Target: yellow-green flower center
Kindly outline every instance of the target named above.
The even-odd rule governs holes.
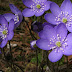
[[[56,42],[56,44],[59,48],[61,45],[61,43],[60,42]]]
[[[7,31],[3,30],[5,31],[1,32],[5,35],[7,34]]]
[[[36,6],[38,9],[41,8],[40,4],[36,5]]]
[[[64,22],[62,23],[64,23],[68,22],[67,21],[66,17],[65,19],[64,17],[62,21]]]

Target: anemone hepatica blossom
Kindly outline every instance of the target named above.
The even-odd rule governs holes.
[[[14,19],[15,24],[14,22],[14,28],[18,27],[21,22],[23,18],[21,11],[16,7],[12,4],[9,4],[11,10],[14,14],[11,13],[7,13],[3,15],[6,19],[8,22],[12,19]]]
[[[72,55],[72,33],[71,33],[67,35],[67,30],[66,26],[62,23],[58,25],[59,26],[53,27],[48,25],[44,26],[43,30],[39,33],[39,35],[40,39],[36,41],[36,45],[41,49],[46,50],[52,50],[49,55],[48,57],[51,62],[55,62],[59,60],[60,60],[63,55],[68,55],[66,56]]]
[[[38,33],[39,32],[43,29],[42,23],[40,22],[35,21],[31,24],[33,25],[31,26],[33,31]]]
[[[45,0],[22,0],[25,6],[29,7],[27,8],[25,8],[22,13],[23,13],[23,16],[26,17],[30,17],[34,15],[36,16],[40,16],[45,12],[43,11],[49,10],[50,6],[50,3],[52,2]]]
[[[6,45],[7,41],[12,39],[14,34],[13,30],[14,28],[14,20],[12,18],[10,21],[8,26],[8,24],[7,20],[3,17],[5,16],[0,15],[0,47],[2,48]]]
[[[54,3],[51,3],[50,9],[52,13],[47,13],[44,17],[48,22],[53,24],[56,25],[60,24],[61,23],[65,23],[66,27],[67,27],[68,31],[72,32],[72,2],[71,4],[70,0],[64,0],[60,7],[59,9],[59,7],[56,3],[52,2]]]

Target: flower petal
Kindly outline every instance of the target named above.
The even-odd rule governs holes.
[[[6,36],[8,36],[8,40],[11,40],[13,38],[14,34],[14,32],[13,31],[8,33],[10,34]]]
[[[45,26],[44,26],[43,30],[44,32],[43,33],[46,38],[46,39],[50,40],[52,37],[52,39],[56,38],[56,32],[54,28],[52,27],[54,26],[47,25]]]
[[[62,39],[66,38],[67,34],[67,32],[68,32],[66,27],[65,24],[62,23],[60,24],[56,27],[56,33],[59,34],[59,35],[61,38]]]
[[[69,32],[72,32],[72,23],[71,26],[66,26]]]
[[[51,51],[48,57],[51,62],[56,62],[61,59],[61,58],[63,55],[64,54],[60,51],[61,52],[55,52],[55,50],[54,50],[52,51]]]
[[[26,17],[30,17],[34,15],[36,13],[31,9],[25,8],[22,13],[23,13],[23,16]]]
[[[58,16],[61,12],[61,10],[57,4],[53,2],[54,3],[51,3],[50,9],[52,13],[56,16]]]
[[[64,53],[63,51],[64,55],[70,56],[68,55],[72,55],[72,33],[69,33],[67,37],[67,41],[66,42],[67,46],[64,48]]]
[[[7,13],[3,15],[6,19],[8,22],[13,18],[15,17],[14,14],[10,13]]]
[[[40,16],[45,12],[40,10],[37,12],[35,12],[35,16]]]
[[[31,9],[31,5],[35,4],[34,1],[35,0],[22,0],[25,6],[30,7]]]
[[[45,11],[50,9],[50,4],[53,2],[49,1],[47,1],[43,4],[45,5],[44,9]]]
[[[9,4],[11,11],[15,14],[19,14],[17,13],[22,12],[16,7],[14,6],[16,5],[10,4]]]
[[[54,25],[56,25],[58,23],[55,21],[56,17],[51,13],[47,13],[47,15],[46,13],[44,17],[46,21]]]
[[[44,34],[43,30],[38,33],[38,34],[40,38],[45,39],[46,39],[46,38]]]
[[[7,43],[8,39],[6,38],[1,42],[0,47],[3,48]]]
[[[72,45],[72,33],[69,33],[67,36],[67,43],[68,45]]]
[[[9,31],[13,31],[14,27],[14,20],[12,18],[9,23],[8,31],[9,29]]]
[[[6,19],[5,20],[4,16],[0,15],[0,23],[2,26],[6,25],[4,26],[8,27],[8,23]]]
[[[67,13],[72,14],[72,5],[70,0],[64,0],[62,4],[61,3],[61,7],[60,7],[63,12],[69,12]]]
[[[48,0],[32,0],[35,2],[41,3],[42,2],[44,3]]]
[[[72,55],[72,45],[71,47],[65,48],[63,54],[68,56],[71,55]]]
[[[50,50],[51,45],[49,48],[48,44],[49,46],[49,41],[45,39],[40,39],[36,41],[36,45],[41,49],[46,50]]]
[[[33,50],[36,48],[32,47],[36,44],[36,40],[34,40],[30,42],[30,48]]]

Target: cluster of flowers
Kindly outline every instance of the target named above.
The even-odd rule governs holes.
[[[64,0],[60,7],[55,3],[50,1],[44,0],[22,0],[25,6],[27,6],[27,8],[25,8],[22,12],[16,7],[12,4],[9,5],[11,10],[14,14],[10,13],[7,13],[3,15],[0,15],[0,41],[1,42],[0,47],[2,48],[6,45],[7,41],[12,39],[14,34],[13,30],[17,28],[15,27],[18,27],[21,22],[23,18],[23,16],[26,17],[30,17],[35,15],[36,17],[39,16],[43,15],[45,11],[49,10],[50,9],[52,13],[48,13],[44,15],[44,17],[47,22],[43,23],[45,24],[38,23],[40,22],[35,22],[31,25],[33,25],[33,30],[38,33],[38,34],[40,38],[40,39],[32,41],[31,41],[30,45],[31,43],[31,48],[35,49],[34,48],[35,43],[39,48],[45,50],[49,50],[51,51],[48,57],[51,62],[55,62],[59,60],[60,60],[63,55],[68,55],[66,56],[72,55],[72,32],[71,34],[72,30],[72,2],[71,4],[70,0]],[[9,21],[9,25],[8,23]]]
[[[40,38],[40,39],[32,41],[31,44],[32,49],[34,49],[34,45],[36,44],[39,48],[45,50],[49,50],[50,54],[49,53],[48,57],[51,62],[56,62],[61,59],[63,55],[70,56],[68,55],[72,55],[72,32],[71,34],[72,30],[72,2],[71,4],[70,0],[64,0],[60,7],[55,3],[54,2],[50,2],[50,6],[49,7],[52,13],[48,13],[44,15],[45,20],[49,23],[47,23],[45,22],[42,26],[43,28],[44,29],[39,32],[38,33],[38,34]],[[40,1],[42,0],[37,0]]]

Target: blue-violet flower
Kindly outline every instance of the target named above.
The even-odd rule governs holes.
[[[66,27],[67,27],[68,31],[72,32],[72,4],[70,0],[64,0],[60,7],[55,3],[53,2],[52,4],[51,2],[50,9],[52,13],[47,13],[44,17],[48,22],[52,24],[57,25],[61,23],[65,23]]]
[[[0,47],[3,48],[7,43],[7,41],[12,39],[14,34],[13,30],[14,28],[14,20],[12,18],[9,22],[9,26],[7,20],[3,17],[5,16],[0,15]]]
[[[34,15],[37,16],[41,16],[44,12],[45,11],[46,11],[50,9],[50,5],[51,1],[43,0],[22,0],[25,6],[29,7],[27,8],[25,8],[22,13],[23,13],[23,16],[26,17],[30,17]]]
[[[14,19],[14,23],[15,21],[14,25],[14,29],[18,27],[21,22],[23,18],[21,11],[16,7],[12,4],[9,4],[11,11],[15,14],[9,13],[7,13],[3,15],[6,19],[8,22],[12,19]]]
[[[46,50],[52,50],[49,55],[48,57],[51,62],[55,62],[59,60],[60,60],[63,55],[68,55],[66,56],[72,55],[72,33],[71,33],[67,35],[67,31],[68,32],[66,27],[65,24],[62,23],[60,24],[59,25],[54,27],[49,25],[44,26],[43,30],[40,32],[39,31],[39,35],[40,39],[36,41],[36,45],[41,49]]]
[[[34,21],[31,25],[31,27],[33,31],[38,33],[39,32],[43,29],[42,23],[40,22]]]

